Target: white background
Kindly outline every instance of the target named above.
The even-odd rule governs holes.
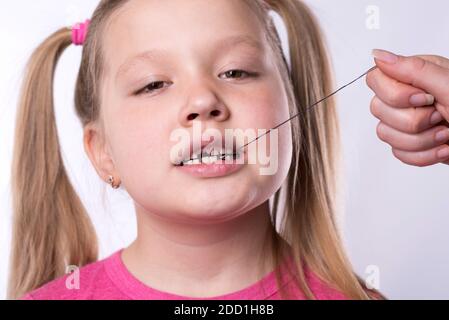
[[[449,231],[449,166],[439,165],[426,168],[418,168],[405,165],[393,157],[389,147],[376,138],[375,129],[378,121],[369,112],[369,103],[373,94],[365,84],[363,79],[338,94],[344,153],[345,186],[343,190],[345,203],[343,222],[345,242],[356,271],[365,278],[368,265],[374,265],[380,269],[380,290],[391,299],[449,299]],[[352,0],[306,0],[320,20],[328,41],[336,73],[337,86],[343,85],[366,71],[373,63],[370,53],[372,48],[384,48],[404,55],[423,54],[437,54],[449,57],[449,2],[442,0],[412,1],[408,0],[380,1]],[[10,173],[15,112],[23,67],[33,49],[46,37],[59,28],[90,17],[98,1],[94,0],[73,1],[63,0],[18,0],[0,2],[0,10],[0,209],[0,298],[5,298],[11,233],[11,206]],[[106,189],[106,197],[102,200],[105,185],[100,181],[87,158],[82,147],[82,131],[73,109],[73,92],[81,51],[79,47],[71,46],[64,54],[58,66],[55,84],[55,95],[57,119],[64,160],[70,176],[93,220],[100,240],[100,259],[128,244],[135,237],[135,219],[131,201],[125,192]],[[380,29],[369,29],[367,23],[369,6],[378,6]]]

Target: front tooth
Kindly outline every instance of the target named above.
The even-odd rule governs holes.
[[[203,157],[202,161],[204,162],[202,163],[209,164],[210,164],[214,162],[214,159],[208,156],[204,157]]]
[[[199,156],[195,157],[196,158],[192,160],[192,164],[201,164],[200,156],[198,155]]]
[[[225,151],[221,148],[219,149],[214,150],[213,154],[211,154],[212,157],[218,160],[219,158],[220,160],[220,158],[224,152]]]

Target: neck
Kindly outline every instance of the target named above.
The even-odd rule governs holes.
[[[147,212],[136,206],[138,226],[138,235],[135,241],[123,251],[122,257],[123,261],[131,273],[142,282],[155,289],[185,296],[200,297],[220,295],[240,290],[256,282],[275,268],[271,255],[272,245],[271,228],[268,201],[260,206],[238,217],[226,222],[205,225],[178,223],[165,220]]]

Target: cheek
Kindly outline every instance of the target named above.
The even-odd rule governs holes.
[[[239,99],[239,104],[236,104],[237,107],[232,110],[235,115],[235,121],[234,126],[243,129],[253,129],[257,136],[263,134],[258,132],[259,128],[268,131],[289,119],[290,115],[287,96],[280,78],[273,76],[273,79],[265,82],[253,90],[244,97]],[[272,134],[263,135],[257,142],[267,144],[267,150],[270,150],[270,144],[275,143],[278,150],[279,160],[285,155],[288,160],[291,153],[292,140],[291,123],[287,122],[277,129],[277,141],[271,141]]]
[[[238,107],[233,110],[240,125],[248,128],[261,129],[265,129],[269,130],[289,118],[288,104],[286,95],[281,82],[279,79],[273,76],[273,77],[262,83],[248,93],[243,96],[245,97],[239,97],[235,105],[241,107]]]
[[[247,146],[247,152],[253,154],[253,159],[257,159],[258,165],[250,165],[250,169],[254,178],[253,185],[259,189],[258,193],[261,198],[269,197],[280,187],[287,176],[291,164],[292,156],[292,138],[291,123],[287,122],[277,129],[275,134],[268,134],[253,142],[252,147]],[[280,79],[275,78],[271,81],[268,81],[260,85],[257,89],[253,90],[243,98],[239,102],[240,107],[234,108],[236,118],[234,126],[243,129],[264,129],[269,130],[290,118],[287,96]],[[262,145],[270,159],[270,164],[261,164],[259,161],[258,150]],[[270,172],[273,174],[261,174],[261,167],[267,169],[263,172]]]
[[[166,130],[162,121],[142,112],[135,112],[134,114],[128,113],[118,113],[109,119],[114,125],[109,128],[109,137],[114,159],[114,164],[117,170],[120,174],[122,180],[127,187],[137,186],[142,185],[143,181],[141,180],[144,176],[146,180],[151,181],[157,180],[163,166],[168,166],[167,161],[168,147],[164,140],[165,135],[160,134]]]

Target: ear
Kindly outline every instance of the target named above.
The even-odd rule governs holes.
[[[104,136],[98,124],[87,124],[83,130],[84,134],[83,139],[84,148],[90,160],[98,174],[102,180],[107,182],[110,175],[114,177],[115,181],[119,181],[119,176],[115,169],[110,149]]]

